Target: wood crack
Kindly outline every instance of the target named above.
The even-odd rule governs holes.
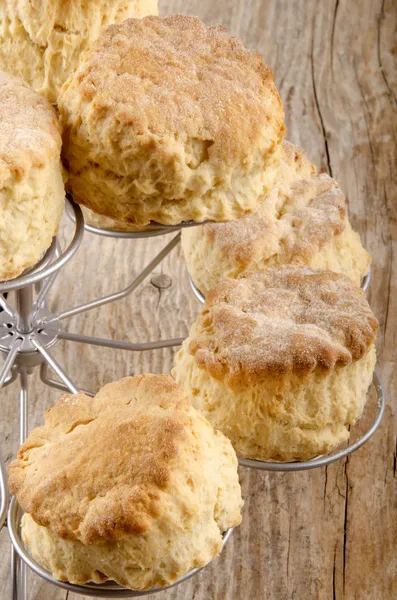
[[[381,37],[381,25],[382,21],[386,18],[384,9],[385,5],[385,0],[383,0],[380,13],[377,22],[377,53],[379,68],[383,79],[385,84],[388,91],[389,96],[394,102],[397,108],[397,99],[394,94],[392,89],[391,89],[384,71],[383,65],[381,57],[380,45]]]
[[[333,567],[332,586],[332,599],[335,600],[336,600],[336,545],[335,547],[334,554]]]
[[[368,122],[367,113],[370,115],[370,112],[367,101],[364,94],[364,91],[360,83],[358,75],[356,68],[355,62],[353,62],[353,67],[357,83],[363,102],[365,106],[364,117],[367,135],[369,147],[370,147],[371,157],[374,168],[375,166],[375,157],[373,148],[370,135],[370,131]]]
[[[391,294],[391,279],[392,275],[393,255],[393,244],[392,244],[389,235],[388,243],[390,251],[390,257],[388,273],[387,278],[387,290],[388,290],[386,299],[385,316],[384,324],[383,328],[384,332],[384,338],[386,337],[386,333],[387,329],[389,314],[389,309]],[[385,185],[384,186],[384,196],[385,206],[388,207],[387,195]]]
[[[291,518],[290,516],[289,525],[288,541],[287,558],[287,583],[289,579],[289,574],[290,558],[290,554],[291,536]]]
[[[343,588],[343,592],[345,592],[346,574],[346,567],[347,545],[347,538],[348,516],[348,508],[349,486],[349,482],[347,469],[349,461],[349,457],[347,457],[345,461],[344,469],[344,473],[346,482],[345,493],[345,505],[344,516],[343,539],[343,563],[342,568]]]
[[[331,38],[331,71],[333,75],[334,69],[333,63],[334,49],[334,41],[336,22],[339,5],[339,0],[336,0],[333,17],[332,27]]]
[[[314,16],[313,20],[310,59],[311,57],[311,72],[313,92],[317,111],[319,117],[324,143],[326,155],[327,164],[327,168],[330,176],[332,177],[333,175],[328,144],[327,134],[325,126],[323,117],[321,111],[317,93],[315,78],[314,67],[314,38],[316,22]]]

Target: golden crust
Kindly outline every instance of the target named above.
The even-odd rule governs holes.
[[[48,101],[31,90],[27,84],[5,73],[0,72],[0,189],[4,186],[13,178],[23,179],[33,167],[43,167],[54,157],[59,156],[61,143],[59,124],[54,110]]]
[[[240,216],[254,207],[260,194],[263,171],[284,135],[283,110],[271,73],[258,52],[245,49],[241,41],[229,36],[223,27],[207,27],[196,18],[175,15],[162,19],[150,16],[140,20],[130,19],[119,25],[110,26],[102,35],[91,53],[64,86],[59,101],[64,130],[64,159],[69,172],[69,185],[76,199],[99,214],[144,225],[151,219],[178,223],[178,210],[183,217],[179,220],[212,218],[211,206],[199,207],[194,203],[211,204],[208,196],[222,198],[218,221],[236,216],[222,204],[243,204],[243,196],[252,194],[238,210]],[[259,173],[245,186],[239,181],[252,171]],[[107,197],[101,198],[100,179],[107,179]]]
[[[336,181],[326,174],[315,175],[315,168],[307,158],[303,150],[284,141],[282,163],[276,185],[269,195],[263,198],[255,211],[247,216],[228,223],[209,223],[204,225],[198,234],[208,236],[208,242],[239,265],[245,266],[262,259],[269,255],[274,256],[276,246],[280,257],[280,262],[303,264],[323,245],[344,229],[345,209],[345,198]],[[185,232],[186,237],[196,234],[194,230]]]
[[[82,393],[62,396],[52,409],[45,411],[45,425],[32,431],[18,453],[18,458],[9,466],[9,489],[16,495],[24,511],[29,513],[36,523],[43,526],[60,538],[82,543],[87,546],[124,538],[130,534],[138,535],[146,533],[170,506],[179,472],[183,474],[190,460],[193,470],[202,450],[195,448],[198,442],[191,430],[198,426],[214,442],[214,449],[228,441],[217,438],[207,422],[196,413],[180,388],[169,375],[140,375],[107,385],[92,399]],[[229,517],[236,523],[236,512],[234,506]],[[233,461],[230,447],[228,460]]]
[[[83,52],[90,48],[105,27],[113,23],[119,23],[130,17],[140,18],[149,14],[158,14],[158,0],[3,0],[0,4],[0,68],[23,79],[37,92],[45,96],[52,102],[56,103],[62,85],[79,64]]]
[[[211,224],[204,225],[205,231],[212,243],[217,245],[228,257],[232,257],[238,265],[246,265],[264,259],[268,253],[274,257],[274,246],[278,246],[278,258],[281,263],[300,264],[307,264],[315,253],[335,236],[342,232],[345,226],[345,198],[336,181],[324,174],[298,181],[292,184],[289,193],[279,195],[277,190],[261,203],[256,211],[245,217],[229,223]]]
[[[345,365],[362,358],[374,341],[378,324],[366,300],[364,293],[345,276],[328,271],[317,271],[304,267],[285,266],[242,276],[237,280],[225,279],[208,294],[207,301],[190,334],[189,352],[194,356],[197,363],[217,379],[224,379],[232,388],[259,382],[269,373],[285,373],[294,371],[302,374],[311,372],[318,368],[329,371],[338,366]]]
[[[64,395],[45,415],[45,425],[34,430],[19,450],[18,459],[9,466],[9,484],[11,492],[16,494],[23,509],[31,515],[37,523],[48,527],[63,539],[78,539],[86,545],[119,538],[129,533],[144,533],[160,510],[160,491],[166,489],[170,476],[170,464],[177,455],[186,420],[183,411],[187,404],[182,391],[168,375],[128,378],[106,386],[92,399],[81,393],[77,395]]]
[[[256,210],[242,218],[226,223],[208,223],[200,227],[182,230],[182,246],[188,270],[195,284],[204,295],[225,277],[235,278],[245,272],[258,270],[283,264],[305,265],[314,268],[328,269],[349,276],[358,286],[368,270],[370,257],[361,244],[358,234],[352,231],[346,212],[345,198],[337,182],[326,174],[317,175],[315,168],[302,149],[284,141],[281,147],[281,159],[274,188],[262,196]]]

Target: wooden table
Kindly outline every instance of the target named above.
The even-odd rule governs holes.
[[[176,12],[199,15],[207,24],[222,23],[250,47],[259,48],[272,69],[285,106],[288,139],[303,146],[317,166],[337,178],[349,201],[350,218],[373,257],[373,277],[369,299],[381,324],[378,339],[378,367],[389,398],[383,425],[368,444],[347,460],[314,471],[291,474],[264,473],[240,470],[245,502],[243,525],[236,531],[221,557],[199,575],[171,591],[146,598],[164,600],[390,600],[397,598],[397,515],[396,432],[397,274],[397,107],[397,2],[393,0],[167,0],[161,2],[161,14]],[[179,248],[155,271],[172,277],[171,287],[155,277],[149,278],[131,298],[70,320],[70,330],[86,334],[147,340],[163,336],[184,335],[200,308],[189,288]],[[166,239],[142,241],[113,241],[87,234],[78,255],[60,276],[52,296],[52,306],[60,309],[95,297],[127,284]],[[139,354],[120,352],[61,342],[53,351],[76,383],[93,389],[131,373],[169,371],[172,363],[172,349]],[[17,449],[18,413],[17,388],[15,384],[1,393],[3,447],[9,460]],[[57,398],[57,391],[51,392],[33,375],[31,379],[30,427],[40,424],[44,410]],[[29,575],[30,600],[74,600],[78,598]],[[1,571],[1,600],[9,598],[8,558],[9,552],[7,533],[3,531],[0,538]],[[70,235],[71,227],[65,220],[62,235]]]

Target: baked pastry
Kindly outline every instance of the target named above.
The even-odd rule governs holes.
[[[129,19],[122,24],[108,27],[64,86],[59,101],[63,130],[63,159],[69,174],[68,186],[76,201],[102,215],[143,226],[153,221],[169,225],[191,220],[199,222],[208,219],[218,221],[233,219],[253,210],[262,191],[272,186],[279,161],[279,147],[284,134],[283,110],[271,71],[265,66],[259,53],[245,49],[241,41],[229,36],[223,27],[207,27],[197,18],[175,15],[166,18],[148,17],[141,20]]]
[[[125,232],[136,231],[141,231],[145,229],[137,225],[134,225],[125,221],[113,219],[109,217],[104,216],[94,212],[88,208],[83,205],[81,207],[84,217],[85,223],[94,227],[111,231],[121,231]]]
[[[60,159],[61,139],[58,121],[55,113],[48,101],[31,90],[28,85],[0,71],[0,280],[13,278],[21,274],[23,270],[36,264],[42,254],[50,245],[53,237],[57,231],[59,222],[64,206],[64,186]]]
[[[83,52],[90,47],[107,25],[120,22],[129,17],[139,18],[151,14],[158,14],[158,0],[67,0],[3,0],[0,4],[0,69],[11,73],[20,77],[30,84],[34,90],[46,96],[51,102],[56,103],[62,85],[77,66]]]
[[[45,425],[32,431],[9,469],[9,486],[25,512],[22,528],[24,542],[34,557],[53,573],[55,578],[80,584],[92,581],[99,583],[111,578],[123,586],[139,590],[170,584],[195,567],[202,567],[214,558],[222,548],[222,532],[240,523],[242,502],[237,472],[237,459],[230,442],[219,432],[214,432],[208,421],[193,408],[181,389],[169,375],[139,375],[104,386],[93,399],[83,394],[65,395],[45,414]]]
[[[280,171],[276,185],[271,192],[263,197],[257,209],[249,215],[229,223],[211,223],[182,231],[182,246],[188,270],[196,286],[204,295],[224,277],[234,278],[243,273],[284,264],[308,265],[312,267],[332,270],[347,275],[359,286],[363,276],[368,272],[371,257],[362,246],[359,235],[352,230],[346,211],[345,198],[336,181],[326,174],[318,175],[302,149],[284,142]]]
[[[362,414],[376,359],[374,342],[378,324],[366,300],[364,292],[344,276],[332,272],[293,266],[282,266],[234,279],[225,279],[209,292],[206,303],[175,359],[174,377],[208,420],[230,438],[238,455],[249,458],[282,461],[308,459],[328,452],[349,437],[349,428]]]

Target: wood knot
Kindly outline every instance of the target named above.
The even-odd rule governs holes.
[[[172,279],[169,275],[165,274],[159,274],[157,275],[153,275],[150,281],[152,285],[159,289],[166,289],[172,286]]]

